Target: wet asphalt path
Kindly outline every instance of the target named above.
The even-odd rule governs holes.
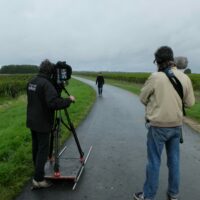
[[[92,144],[93,148],[84,171],[79,181],[75,191],[72,191],[72,184],[62,181],[55,182],[51,188],[31,191],[29,182],[20,195],[15,199],[18,200],[78,200],[132,200],[133,192],[141,190],[144,181],[146,160],[146,135],[147,131],[144,125],[144,108],[139,101],[138,97],[126,91],[109,85],[105,85],[103,91],[103,97],[97,97],[96,102],[88,116],[76,130],[82,146],[86,152]],[[199,200],[200,170],[200,135],[197,134],[188,127],[184,125],[184,131],[183,133],[185,142],[181,147],[181,200]],[[163,156],[160,174],[160,184],[156,200],[166,200],[165,196],[167,185],[167,173],[165,152],[163,152]],[[86,80],[83,81],[86,82],[96,89],[94,82]],[[74,143],[73,138],[68,142],[71,146]]]

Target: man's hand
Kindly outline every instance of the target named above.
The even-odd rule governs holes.
[[[73,102],[75,102],[75,97],[73,96],[69,96],[69,99]]]

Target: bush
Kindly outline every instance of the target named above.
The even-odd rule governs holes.
[[[14,98],[18,96],[20,94],[26,91],[26,87],[28,80],[34,75],[1,75],[0,84],[0,97],[10,97]]]
[[[187,74],[191,74],[191,69],[188,68],[184,70],[184,73]]]

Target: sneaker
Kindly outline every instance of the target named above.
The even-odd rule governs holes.
[[[47,182],[46,180],[41,181],[37,181],[33,179],[32,182],[33,188],[47,188],[53,185],[52,184],[51,182]]]
[[[179,199],[175,197],[171,197],[169,194],[167,200],[177,200]]]
[[[139,193],[134,193],[134,200],[145,200],[144,197],[144,196],[143,192],[137,192]]]

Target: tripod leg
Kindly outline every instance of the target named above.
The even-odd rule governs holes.
[[[60,124],[61,122],[59,118],[56,119],[57,126],[55,132],[55,140],[54,138],[55,142],[54,146],[55,148],[54,147],[55,151],[55,159],[54,170],[54,174],[57,178],[58,177],[60,176],[59,165],[59,138],[60,128]]]
[[[83,161],[84,153],[85,152],[83,152],[78,139],[75,129],[72,123],[70,123],[70,127],[74,137],[76,143],[79,151],[81,162]]]
[[[52,159],[53,154],[53,150],[54,138],[54,132],[52,131],[50,136],[50,140],[49,153],[48,157],[51,162],[53,158]]]
[[[69,115],[67,111],[67,109],[64,109],[66,117],[67,117],[67,119],[70,129],[71,130],[74,137],[75,141],[77,145],[80,156],[80,159],[81,163],[84,163],[84,158],[83,160],[84,154],[84,152],[83,152],[78,139],[74,126],[70,119]],[[64,125],[67,127],[65,123]]]

